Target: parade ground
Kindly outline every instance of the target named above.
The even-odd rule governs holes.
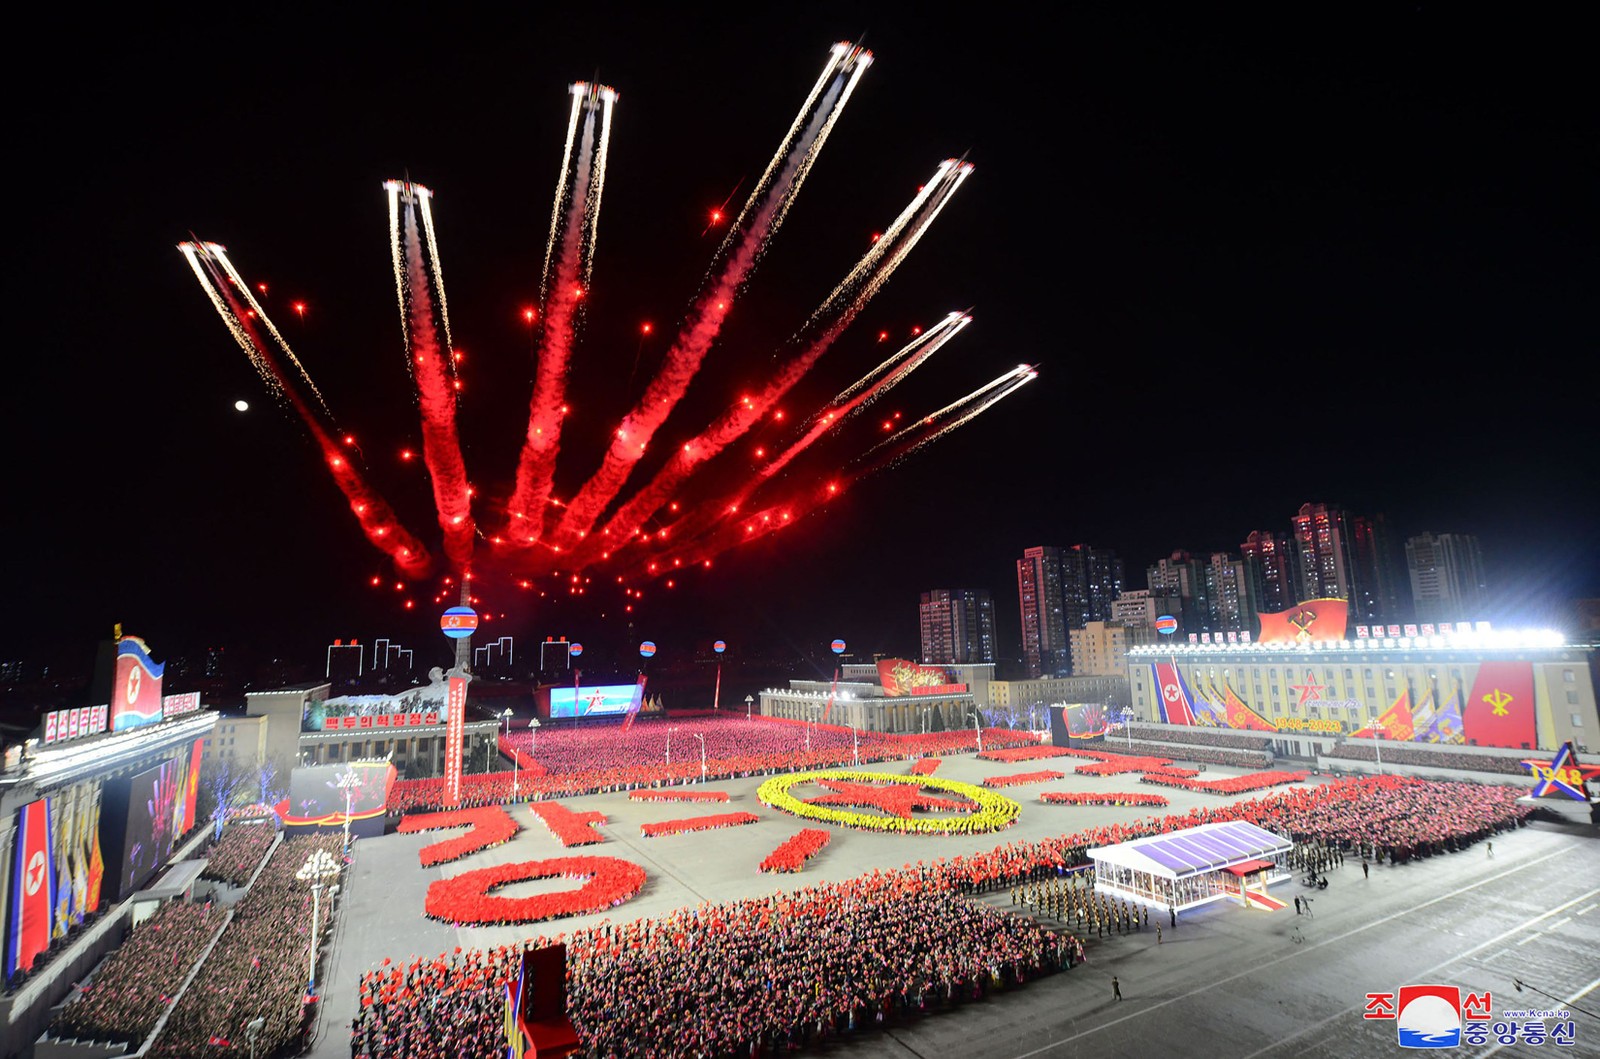
[[[1372,867],[1365,879],[1358,860],[1347,857],[1325,890],[1308,890],[1298,877],[1272,886],[1274,897],[1314,896],[1309,918],[1288,907],[1274,913],[1220,901],[1181,915],[1176,930],[1152,911],[1149,930],[1110,938],[1084,937],[1087,963],[1014,989],[881,1031],[870,1029],[816,1048],[817,1053],[857,1056],[1025,1059],[1076,1056],[1296,1057],[1350,1059],[1399,1052],[1394,1020],[1363,1019],[1367,995],[1411,984],[1444,984],[1493,995],[1493,1010],[1572,1008],[1577,1040],[1559,1053],[1600,1056],[1600,1022],[1577,1012],[1600,1002],[1600,841],[1592,829],[1536,822],[1467,851]],[[756,865],[802,827],[821,826],[764,806],[755,795],[763,776],[690,787],[728,793],[728,803],[638,802],[622,791],[559,800],[570,811],[604,813],[603,843],[566,850],[525,803],[508,808],[522,830],[510,841],[436,868],[421,868],[417,851],[461,831],[387,835],[356,842],[319,988],[324,1000],[311,1055],[333,1059],[349,1054],[349,1027],[358,1005],[358,976],[390,959],[398,963],[464,948],[487,948],[594,925],[606,919],[620,924],[699,904],[749,898],[1028,840],[1267,795],[1272,791],[1230,797],[1143,785],[1133,775],[1081,776],[1056,761],[1013,763],[980,760],[969,754],[944,757],[935,776],[968,782],[1055,766],[1066,777],[1003,789],[1023,807],[1017,825],[998,833],[954,836],[892,835],[828,826],[832,841],[797,874],[763,874]],[[478,867],[579,854],[619,857],[645,868],[649,881],[635,898],[609,912],[517,927],[454,927],[422,914],[428,884]],[[1050,805],[1038,801],[1042,791],[1161,793],[1172,802],[1168,808]],[[730,811],[758,815],[754,824],[643,838],[642,824]],[[575,883],[555,879],[511,885],[498,892],[510,897],[572,889]],[[1457,1049],[1459,1055],[1522,1054],[1528,1044]],[[1007,890],[973,898],[1022,914]],[[887,762],[854,771],[904,775],[909,762]],[[1212,766],[1202,778],[1219,779],[1241,771]]]

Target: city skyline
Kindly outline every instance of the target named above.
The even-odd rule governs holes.
[[[974,32],[870,18],[866,43],[877,57],[748,291],[750,324],[729,345],[764,351],[810,308],[934,161],[966,153],[976,170],[905,268],[843,338],[811,407],[880,357],[879,330],[897,335],[970,305],[974,323],[882,409],[916,415],[1022,361],[1041,366],[1034,386],[827,508],[670,591],[651,585],[631,631],[614,612],[488,599],[515,636],[656,639],[723,637],[813,647],[839,635],[863,652],[916,653],[916,595],[940,584],[993,592],[1000,652],[1019,653],[1012,565],[1026,546],[1088,544],[1114,552],[1135,572],[1175,551],[1237,553],[1249,532],[1283,534],[1304,502],[1388,517],[1399,541],[1424,532],[1477,537],[1500,619],[1548,619],[1563,598],[1599,595],[1596,494],[1559,440],[1584,410],[1582,388],[1513,365],[1513,356],[1576,364],[1593,326],[1581,309],[1583,149],[1573,131],[1579,109],[1558,65],[1486,69],[1461,57],[1489,43],[1516,58],[1523,40],[1463,15],[1422,12],[1343,27],[1279,53],[1269,26],[1075,14],[1077,33],[1052,39],[993,24],[1008,56],[936,73],[924,61]],[[380,181],[403,173],[434,187],[453,316],[471,358],[462,410],[472,453],[514,438],[531,371],[518,310],[533,297],[559,151],[565,82],[599,75],[621,91],[579,400],[600,421],[616,414],[631,367],[660,355],[633,331],[647,317],[673,328],[711,256],[705,214],[755,178],[830,42],[860,34],[860,16],[703,27],[670,56],[660,44],[688,28],[647,16],[614,30],[530,20],[485,41],[483,26],[443,21],[427,91],[387,100],[369,91],[396,71],[397,31],[153,27],[86,51],[77,82],[22,119],[35,162],[17,176],[30,203],[21,232],[38,263],[17,285],[27,363],[6,427],[18,462],[5,527],[6,550],[19,558],[9,653],[84,655],[116,620],[166,654],[260,641],[266,651],[316,651],[335,637],[389,635],[422,649],[436,614],[403,615],[368,583],[393,574],[362,542],[302,430],[277,409],[196,293],[173,246],[193,232],[224,242],[244,270],[309,307],[290,336],[385,485],[403,497],[420,484],[386,451],[416,440],[384,244]],[[227,91],[195,94],[185,55],[219,55],[228,70]],[[745,379],[726,369],[702,381],[709,402]],[[997,76],[1028,84],[999,106],[983,86]],[[714,56],[727,87],[708,103],[701,72]]]

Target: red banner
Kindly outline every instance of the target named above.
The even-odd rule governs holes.
[[[20,811],[16,838],[10,921],[10,942],[6,954],[7,977],[19,969],[32,970],[36,956],[50,948],[51,919],[55,896],[55,873],[51,862],[50,817],[48,799],[39,799],[24,806]]]
[[[1193,725],[1195,721],[1180,680],[1175,662],[1152,664],[1154,682],[1161,722],[1179,725]]]
[[[1229,725],[1235,729],[1276,732],[1276,727],[1244,702],[1232,688],[1230,684],[1224,683],[1226,717]]]
[[[195,740],[191,750],[187,777],[185,782],[183,820],[178,833],[185,834],[195,825],[200,769],[205,739],[202,737]]]
[[[1534,689],[1532,663],[1526,661],[1482,662],[1478,668],[1472,690],[1463,712],[1465,738],[1469,744],[1533,749],[1537,747],[1537,727],[1534,709]]]
[[[451,676],[448,683],[446,748],[445,752],[446,804],[454,806],[459,804],[462,769],[462,751],[467,682],[465,677]]]
[[[1414,737],[1414,719],[1409,702],[1409,690],[1402,690],[1396,701],[1374,723],[1356,731],[1353,736],[1359,738],[1380,738],[1399,741],[1411,741]]]
[[[1347,638],[1348,604],[1344,599],[1324,598],[1305,601],[1290,609],[1280,612],[1259,614],[1260,632],[1257,639],[1258,643],[1275,643],[1336,642]]]
[[[877,663],[878,675],[886,696],[949,694],[960,694],[967,690],[965,684],[951,684],[944,669],[925,666],[902,659],[880,659]]]

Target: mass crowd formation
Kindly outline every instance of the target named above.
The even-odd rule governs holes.
[[[1104,748],[1107,752],[1158,756],[1190,762],[1241,768],[1259,769],[1269,766],[1274,758],[1264,751],[1203,747],[1198,745],[1151,742],[1138,740],[1126,741],[1121,739],[1104,743]]]
[[[957,1004],[1060,970],[1081,956],[1081,947],[1031,920],[960,899],[928,866],[919,870],[871,873],[849,881],[751,900],[707,904],[623,926],[608,923],[567,936],[567,1004],[587,1056],[740,1057],[792,1049]],[[425,1059],[490,1054],[503,1045],[501,989],[513,976],[518,949],[507,947],[484,953],[460,953],[367,973],[361,980],[361,1013],[352,1025],[352,1054],[363,1059]]]
[[[239,822],[226,825],[219,839],[205,855],[207,863],[199,876],[204,879],[220,881],[236,887],[245,885],[262,862],[278,834],[276,827],[266,822]]]
[[[149,1035],[205,948],[223,924],[226,913],[207,902],[168,901],[150,918],[134,927],[122,945],[110,955],[52,1022],[49,1032],[57,1038],[141,1043]]]
[[[1067,883],[1067,873],[1089,864],[1088,850],[1140,836],[1228,820],[1244,819],[1289,837],[1326,859],[1354,850],[1399,862],[1457,848],[1521,824],[1529,813],[1514,789],[1381,776],[1345,779],[1177,814],[1091,828],[1038,842],[1016,841],[983,853],[936,860],[771,898],[703,906],[660,919],[579,931],[569,941],[568,1002],[588,1055],[748,1056],[752,1044],[775,1050],[925,1010],[1082,959],[1076,939],[1042,931],[1026,917],[1006,916],[962,895],[1016,887],[1019,898],[1085,930],[1135,930],[1130,910],[1094,901],[1085,882]],[[512,951],[444,957],[364,977],[362,1014],[353,1028],[355,1054],[370,1057],[471,1055],[467,1041],[492,1049],[501,1021],[500,990]]]
[[[1042,913],[1083,931],[1085,938],[1091,930],[1099,938],[1111,934],[1125,934],[1149,928],[1149,907],[1120,897],[1095,891],[1095,873],[1092,868],[1045,880],[1025,884],[1012,888],[1011,899],[1013,904],[1027,907],[1036,914]]]
[[[1290,771],[1280,770],[1269,770],[1208,781],[1154,772],[1146,772],[1140,776],[1140,782],[1179,788],[1198,792],[1222,795],[1230,795],[1282,785],[1302,782],[1308,778],[1309,773],[1303,770]]]
[[[668,786],[708,779],[769,775],[800,769],[918,758],[974,750],[979,733],[964,731],[904,735],[859,731],[836,725],[807,725],[766,718],[706,717],[676,724],[661,720],[641,721],[623,733],[613,726],[545,726],[536,732],[516,731],[501,742],[537,767],[462,777],[462,804],[479,805]],[[406,812],[445,805],[445,780],[434,779],[396,781],[389,799],[390,812]],[[985,747],[1019,746],[1037,742],[1035,737],[1025,733],[986,728],[981,735]],[[696,733],[705,739],[704,776],[699,750]],[[669,741],[676,752],[667,763]]]
[[[1453,770],[1460,770],[1512,775],[1527,776],[1530,772],[1521,763],[1521,757],[1492,754],[1470,754],[1444,749],[1425,748],[1413,745],[1400,745],[1391,741],[1385,741],[1380,750],[1370,743],[1344,742],[1331,749],[1326,756],[1352,760],[1375,761],[1380,753],[1384,762]],[[1550,752],[1529,752],[1523,756],[1549,761]]]
[[[317,851],[341,865],[342,839],[338,834],[284,840],[279,844],[234,910],[232,919],[147,1053],[156,1059],[192,1059],[231,1046],[244,1047],[246,1024],[258,1017],[264,1020],[257,1042],[258,1055],[267,1056],[286,1046],[298,1051],[304,1040],[310,1009],[306,1002],[312,904],[310,883],[295,876]],[[332,916],[331,901],[322,900],[318,928],[325,933]],[[333,883],[338,876],[325,876],[322,882]]]

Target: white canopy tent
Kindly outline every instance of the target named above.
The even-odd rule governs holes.
[[[1180,910],[1228,896],[1246,897],[1244,878],[1264,872],[1263,885],[1289,876],[1276,867],[1275,860],[1293,848],[1292,840],[1241,820],[1203,825],[1165,834],[1149,836],[1089,851],[1090,858],[1095,862],[1096,890],[1146,903]]]

